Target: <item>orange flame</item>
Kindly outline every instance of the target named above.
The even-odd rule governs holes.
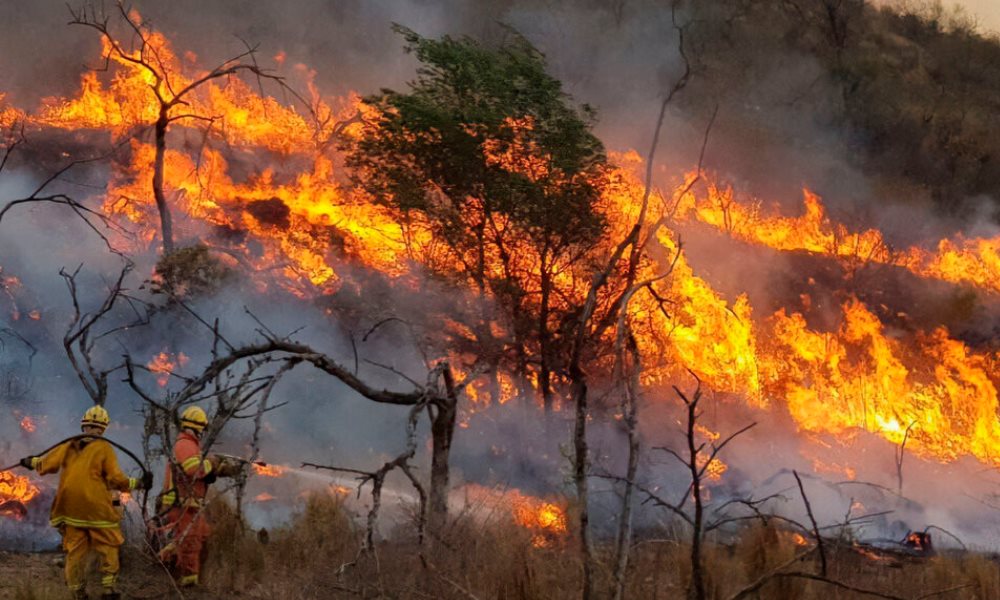
[[[845,439],[867,430],[897,445],[910,430],[908,448],[921,455],[947,461],[969,454],[989,464],[1000,464],[1000,427],[996,356],[978,354],[940,328],[903,339],[888,333],[874,312],[854,298],[841,305],[841,321],[831,332],[811,328],[804,315],[780,310],[771,315],[755,310],[746,294],[728,299],[693,269],[673,231],[661,227],[639,269],[639,279],[655,281],[631,300],[629,317],[642,355],[663,359],[643,367],[643,383],[652,386],[676,381],[690,370],[714,391],[741,398],[754,407],[787,411],[802,431],[831,433]],[[356,136],[374,124],[362,118],[372,111],[354,95],[326,102],[313,85],[313,72],[298,64],[294,72],[305,80],[318,126],[290,106],[234,78],[209,81],[189,97],[183,112],[217,118],[208,132],[194,131],[200,121],[176,120],[165,159],[164,185],[177,211],[178,229],[197,233],[209,228],[225,240],[225,254],[250,267],[258,286],[276,285],[306,298],[331,293],[351,283],[342,266],[354,260],[412,287],[426,268],[445,270],[455,263],[419,216],[397,214],[348,185],[332,136]],[[879,230],[847,227],[830,219],[820,197],[805,189],[801,216],[783,216],[710,181],[702,198],[687,189],[692,173],[671,193],[652,192],[650,207],[677,206],[676,217],[705,223],[737,239],[785,251],[808,251],[855,266],[871,262],[901,266],[919,275],[1000,291],[1000,239],[943,239],[935,249],[893,250]],[[155,120],[159,108],[148,72],[115,56],[110,74],[85,73],[75,98],[46,100],[38,116],[29,117],[37,127],[102,130],[116,139]],[[104,199],[104,212],[136,223],[142,244],[151,244],[158,232],[151,184],[154,147],[132,140],[128,158],[116,168]],[[612,157],[616,165],[602,175],[599,207],[610,225],[601,252],[625,237],[638,217],[645,187],[637,176],[642,162],[634,152]],[[534,121],[526,117],[504,122],[511,134],[504,140],[480,139],[478,147],[490,164],[535,180],[558,178],[546,156],[529,140]],[[502,404],[537,385],[529,373],[522,382],[500,372],[495,390],[478,380],[468,389],[473,412],[490,403]],[[175,89],[202,74],[193,55],[173,52],[164,36],[149,39]],[[590,276],[567,265],[555,270],[560,302],[583,304]],[[538,275],[540,258],[530,244],[514,236],[509,250],[518,271]],[[163,350],[146,365],[166,386],[170,371],[187,360]],[[506,277],[496,252],[487,257],[487,277]],[[471,332],[456,321],[443,324],[456,338],[471,339]],[[23,113],[6,107],[0,95],[0,126]],[[708,464],[709,477],[721,477],[726,465]],[[254,467],[262,476],[280,475],[278,467]],[[18,284],[16,278],[4,277],[5,293]],[[647,214],[647,226],[664,215]],[[670,277],[655,279],[671,265]],[[454,365],[472,364],[451,356]],[[497,228],[514,227],[501,220]]]
[[[550,547],[559,539],[565,536],[567,532],[567,523],[565,511],[562,507],[550,502],[539,502],[533,498],[527,501],[520,501],[514,508],[514,517],[516,523],[532,532],[532,546],[537,547]]]
[[[906,268],[918,275],[955,283],[967,283],[995,292],[1000,291],[1000,237],[967,239],[960,236],[939,241],[936,251],[916,247],[895,251],[878,230],[851,231],[846,225],[834,222],[829,218],[820,198],[808,189],[803,190],[803,215],[790,217],[765,212],[758,200],[738,201],[732,188],[709,183],[706,197],[698,199],[692,191],[685,195],[678,204],[678,216],[683,219],[695,219],[716,228],[737,239],[767,246],[777,250],[797,250],[833,256],[855,264],[874,263],[894,265]]]
[[[182,352],[174,355],[164,350],[159,353],[150,360],[146,366],[149,371],[154,373],[158,373],[157,380],[158,385],[165,387],[169,382],[170,376],[178,366],[183,366],[187,364],[190,359]]]
[[[331,484],[328,488],[332,495],[339,496],[343,496],[345,497],[350,495],[355,491],[350,488],[342,485],[336,484]]]
[[[254,464],[253,467],[256,474],[267,477],[281,477],[287,470],[287,468],[279,465],[274,465]]]
[[[40,489],[31,482],[28,477],[20,476],[8,471],[0,471],[0,504],[14,501],[22,504],[26,504],[39,495]]]
[[[567,518],[564,503],[545,500],[525,494],[516,489],[497,490],[469,483],[464,490],[466,495],[476,502],[483,503],[491,507],[495,506],[508,509],[513,522],[530,533],[532,546],[538,548],[548,548],[560,543],[568,534]]]
[[[20,421],[20,426],[23,431],[27,433],[34,433],[37,428],[35,421],[31,417],[26,415]]]

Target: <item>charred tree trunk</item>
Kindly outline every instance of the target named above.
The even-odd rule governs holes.
[[[640,453],[639,435],[637,429],[638,392],[641,369],[641,356],[635,340],[629,329],[626,335],[628,350],[633,362],[630,370],[625,367],[627,357],[621,356],[623,368],[623,395],[622,399],[623,419],[628,441],[628,457],[624,491],[615,548],[616,552],[614,600],[621,600],[625,599],[625,588],[632,536],[632,507]]]
[[[552,282],[552,276],[546,263],[546,256],[544,251],[541,258],[540,275],[540,289],[541,293],[539,315],[539,357],[540,361],[539,380],[539,389],[542,395],[544,409],[546,416],[550,416],[553,411],[553,395],[551,379],[549,324],[550,302]]]
[[[163,249],[163,255],[168,255],[174,251],[174,245],[171,214],[163,187],[164,183],[164,164],[166,145],[166,134],[169,123],[167,107],[162,107],[158,118],[155,124],[155,160],[152,184],[154,196],[160,218]]]
[[[699,389],[695,394],[692,401],[687,403],[688,416],[686,433],[689,456],[688,466],[691,473],[691,492],[694,505],[694,513],[692,521],[693,528],[690,558],[691,564],[691,580],[688,592],[688,600],[706,600],[702,567],[702,552],[704,509],[701,492],[702,470],[698,461],[700,449],[696,444],[696,435],[695,426],[699,417],[698,404],[701,394]]]
[[[457,396],[453,374],[449,366],[445,365],[443,375],[447,395],[436,403],[431,425],[432,441],[431,485],[430,494],[429,526],[432,532],[438,530],[444,523],[447,517],[447,504],[450,474],[449,460],[457,416]]]
[[[490,398],[490,402],[492,406],[499,406],[501,399],[501,387],[499,377],[499,365],[494,362],[487,373],[488,387],[488,391]]]
[[[588,484],[589,454],[587,435],[588,389],[585,376],[577,361],[570,365],[570,376],[572,380],[573,397],[576,409],[575,414],[574,441],[574,480],[579,508],[579,531],[580,549],[583,556],[583,600],[590,600],[595,597],[593,586],[593,553],[589,525],[589,488]]]

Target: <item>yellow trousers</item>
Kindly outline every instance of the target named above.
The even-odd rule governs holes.
[[[86,581],[86,570],[88,554],[93,551],[98,555],[102,586],[107,590],[113,589],[119,570],[119,548],[124,541],[120,528],[80,528],[67,525],[63,530],[63,548],[66,552],[65,575],[68,587],[72,590],[82,589]]]

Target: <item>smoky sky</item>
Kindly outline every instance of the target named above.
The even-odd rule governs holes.
[[[414,74],[415,61],[402,51],[402,39],[390,30],[393,23],[403,24],[426,36],[467,35],[490,43],[509,33],[506,26],[515,28],[548,55],[550,68],[577,101],[593,104],[601,114],[600,131],[614,147],[647,146],[660,95],[680,72],[669,11],[646,2],[614,2],[590,1],[567,3],[510,0],[487,3],[464,0],[346,1],[298,0],[277,3],[240,0],[205,2],[183,0],[168,3],[139,1],[133,4],[143,16],[172,41],[176,50],[196,53],[203,67],[244,51],[243,41],[258,45],[261,63],[274,65],[272,57],[282,51],[287,57],[283,74],[289,74],[292,64],[301,63],[316,71],[316,83],[325,95],[340,95],[353,90],[366,95],[385,87],[402,87]],[[31,2],[0,4],[0,22],[5,23],[0,41],[0,78],[11,102],[30,109],[43,97],[74,94],[82,70],[100,66],[98,33],[84,27],[66,25],[71,17],[65,4],[58,0]]]
[[[258,45],[261,62],[268,66],[279,51],[288,55],[281,74],[292,74],[291,65],[302,63],[315,71],[319,91],[332,97],[354,91],[367,95],[385,87],[401,88],[414,74],[415,60],[403,52],[402,40],[390,30],[394,22],[428,36],[467,35],[490,42],[511,34],[502,24],[510,25],[547,54],[550,69],[577,101],[592,104],[599,113],[598,133],[611,150],[635,149],[647,153],[660,100],[682,71],[671,17],[663,2],[582,0],[577,2],[436,0],[299,0],[279,2],[236,0],[155,2],[146,0],[133,5],[182,52],[191,50],[205,67],[244,51],[243,40]],[[802,185],[809,185],[837,206],[858,206],[878,196],[868,181],[852,164],[843,132],[816,118],[813,106],[806,104],[793,114],[782,108],[802,87],[818,98],[835,93],[810,57],[783,54],[767,64],[746,96],[736,101],[708,96],[677,104],[668,111],[656,171],[662,183],[695,165],[711,107],[719,103],[719,119],[708,146],[707,164],[745,189],[798,204]],[[280,383],[281,396],[297,399],[299,408],[274,413],[277,432],[264,437],[266,457],[282,460],[304,457],[370,466],[401,443],[402,416],[371,407],[327,379],[308,371]],[[67,23],[71,17],[63,0],[0,1],[0,88],[16,106],[31,110],[45,97],[74,95],[83,70],[100,66],[97,32]],[[21,274],[27,289],[35,290],[43,311],[65,311],[68,300],[57,269],[87,258],[87,273],[113,272],[115,265],[102,262],[105,251],[77,223],[62,245],[34,251],[51,218],[39,213],[22,217],[32,226],[0,231],[0,253],[6,267]],[[54,398],[73,398],[63,411],[52,413],[53,430],[69,432],[87,401],[58,351],[38,358],[36,392],[52,406]],[[259,315],[284,332],[307,323],[303,339],[341,358],[348,356],[348,343],[331,332],[323,315],[261,306]],[[461,473],[511,479],[526,487],[540,464],[526,458],[501,475],[492,474],[491,446],[475,446],[457,459]],[[787,464],[796,452],[787,425],[779,428],[769,443],[747,441],[755,449],[732,460],[734,469],[753,470],[750,463]],[[204,308],[205,314],[220,315],[233,331],[253,331],[241,308],[256,301],[231,289]],[[935,222],[888,209],[864,215],[870,224],[892,226],[909,234],[941,230]],[[525,429],[521,422],[492,424],[485,439],[521,445]],[[743,265],[720,250],[701,261],[721,280]],[[547,484],[560,477],[559,448],[542,447],[551,458],[541,462]],[[0,201],[29,189],[31,182],[7,179],[0,189]],[[43,319],[37,327],[51,328],[50,339],[60,340],[65,320]],[[888,470],[892,453],[879,445],[880,453],[873,476]],[[127,415],[126,392],[117,386],[112,408]],[[649,428],[664,431],[673,424],[664,412],[663,423],[650,422]],[[770,447],[778,459],[758,460],[755,455]],[[152,341],[141,352],[147,357],[164,346]],[[88,238],[86,256],[72,244]],[[767,269],[787,269],[783,261],[771,261]],[[190,351],[195,365],[207,358]],[[772,475],[771,471],[752,474],[758,480]],[[474,438],[459,433],[459,445]],[[414,359],[406,363],[419,378]],[[773,140],[799,140],[794,146]],[[14,423],[0,423],[15,432]],[[839,504],[829,510],[843,513]]]
[[[516,29],[547,55],[550,72],[561,80],[576,102],[590,104],[598,111],[597,133],[611,151],[635,150],[647,155],[660,101],[683,71],[669,5],[649,0],[546,2],[539,0],[502,0],[490,3],[467,0],[293,0],[285,2],[178,0],[170,3],[139,1],[132,5],[172,42],[177,53],[194,52],[203,68],[244,51],[244,42],[258,45],[261,64],[276,67],[294,86],[305,87],[294,65],[301,64],[314,71],[319,90],[326,96],[341,96],[353,90],[365,96],[386,87],[399,89],[414,77],[416,64],[391,26],[396,22],[427,36],[466,35],[492,44]],[[899,204],[921,207],[922,198],[890,198],[859,170],[849,131],[831,123],[829,102],[840,94],[822,66],[812,57],[783,52],[759,61],[748,84],[737,92],[696,82],[668,109],[657,156],[657,183],[666,187],[697,163],[703,135],[713,106],[718,106],[718,117],[707,147],[704,165],[745,191],[795,210],[801,204],[801,187],[808,187],[825,197],[836,217],[851,217],[885,229],[901,243],[933,241],[960,228],[975,230],[976,223],[945,223],[892,209]],[[60,0],[0,3],[0,86],[15,105],[32,110],[43,97],[74,95],[82,71],[101,65],[97,31],[69,24],[69,8]],[[280,67],[272,58],[280,52],[287,57]],[[112,14],[115,5],[107,1],[104,8]]]

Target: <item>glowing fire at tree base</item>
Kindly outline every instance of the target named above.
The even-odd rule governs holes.
[[[27,504],[39,494],[40,490],[26,476],[20,476],[8,471],[2,471],[0,475],[0,515],[22,518],[27,514]]]

